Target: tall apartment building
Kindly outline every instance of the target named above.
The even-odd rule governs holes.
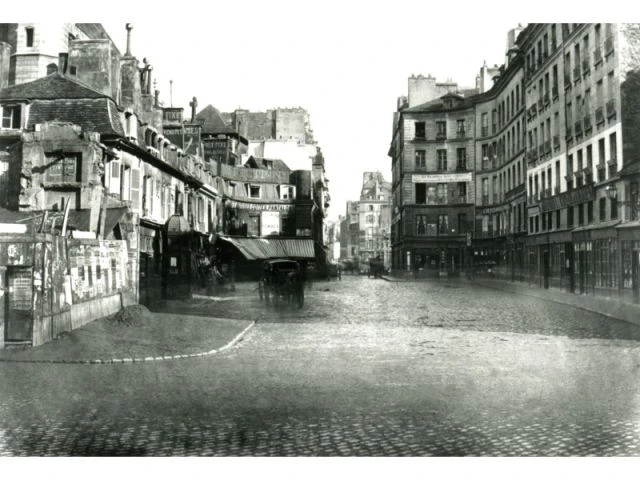
[[[527,114],[527,183],[528,209],[527,268],[530,280],[543,286],[556,285],[581,293],[609,290],[623,294],[625,289],[638,290],[638,263],[640,236],[638,225],[638,157],[640,141],[636,127],[640,119],[638,78],[640,65],[640,24],[538,24],[528,26],[517,41],[526,61],[525,89]]]
[[[493,266],[492,271],[512,280],[526,279],[543,287],[558,286],[572,292],[629,295],[640,302],[640,137],[636,131],[640,121],[640,24],[530,24],[523,30],[509,31],[505,64],[496,69],[483,68],[475,83],[480,94],[459,98],[460,112],[469,112],[475,126],[473,141],[475,145],[473,227],[471,239],[474,266]],[[439,207],[430,209],[420,206],[424,201],[418,168],[440,169],[440,159],[446,158],[437,145],[422,152],[421,144],[429,146],[429,132],[423,136],[424,123],[436,127],[434,143],[443,138],[439,117],[456,95],[448,92],[430,103],[414,107],[402,96],[395,116],[391,151],[393,175],[393,239],[394,265],[413,269],[421,265],[422,248],[436,237],[421,238],[419,214],[433,215],[445,204],[449,217],[452,212],[450,202],[438,201]],[[452,253],[458,245],[450,232],[433,249]],[[421,98],[435,94],[432,88],[424,88]],[[440,230],[439,211],[436,232]]]
[[[526,231],[526,196],[525,187],[526,167],[524,157],[525,144],[523,140],[526,127],[525,123],[524,72],[522,66],[522,58],[515,45],[517,28],[509,32],[506,63],[499,69],[493,71],[491,88],[475,97],[475,169],[475,227],[473,242],[474,265],[476,269],[491,269],[514,278],[521,278],[523,271],[523,250]],[[486,68],[480,70],[483,77]]]
[[[412,106],[412,77],[409,81],[409,98],[407,102],[401,99],[394,126],[394,134],[389,154],[392,158],[392,188],[393,208],[392,231],[392,259],[393,268],[425,270],[433,275],[457,274],[469,259],[467,248],[469,241],[468,235],[473,229],[475,193],[473,186],[473,173],[475,113],[472,97],[450,92],[438,98],[429,100],[431,94],[438,94],[427,84],[429,95],[419,95],[420,100],[428,99],[425,103]]]

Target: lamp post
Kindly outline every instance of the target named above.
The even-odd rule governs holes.
[[[625,206],[629,206],[631,209],[630,216],[630,220],[638,220],[638,213],[640,210],[640,196],[638,195],[638,191],[632,188],[631,193],[631,199],[627,200],[617,201],[617,189],[615,185],[609,185],[605,188],[606,196],[611,200],[616,200],[618,204]]]

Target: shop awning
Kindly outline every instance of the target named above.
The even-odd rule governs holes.
[[[219,236],[218,238],[231,244],[248,260],[279,258],[287,258],[310,259],[315,258],[314,245],[312,239],[251,238]]]

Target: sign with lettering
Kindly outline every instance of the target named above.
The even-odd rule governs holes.
[[[468,182],[472,181],[472,172],[465,172],[467,173],[439,174],[412,174],[412,183],[443,183],[464,182]]]
[[[541,210],[544,212],[551,211],[591,201],[594,199],[594,189],[593,185],[589,185],[573,190],[572,190],[550,198],[543,199],[541,203]]]
[[[163,108],[163,124],[176,124],[180,125],[183,121],[183,108],[173,107],[169,108]]]
[[[174,127],[170,128],[164,127],[163,130],[163,134],[166,138],[170,140],[170,142],[181,148],[183,147],[183,132],[182,127]]]
[[[227,139],[220,140],[214,139],[204,139],[203,142],[204,156],[206,161],[220,161],[224,160],[227,148]]]
[[[226,203],[227,207],[232,208],[238,208],[243,210],[262,211],[273,210],[271,211],[289,212],[294,210],[295,205],[291,204],[267,204],[247,203],[243,203],[234,201],[230,201]]]
[[[262,211],[260,215],[260,236],[273,235],[278,235],[280,232],[280,213],[277,211]]]

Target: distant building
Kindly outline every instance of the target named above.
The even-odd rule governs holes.
[[[385,180],[380,172],[364,172],[360,198],[356,201],[348,201],[346,207],[346,215],[340,227],[341,258],[359,263],[367,263],[370,259],[378,257],[384,260],[386,268],[391,266],[391,250],[390,246],[391,220],[391,184]]]

